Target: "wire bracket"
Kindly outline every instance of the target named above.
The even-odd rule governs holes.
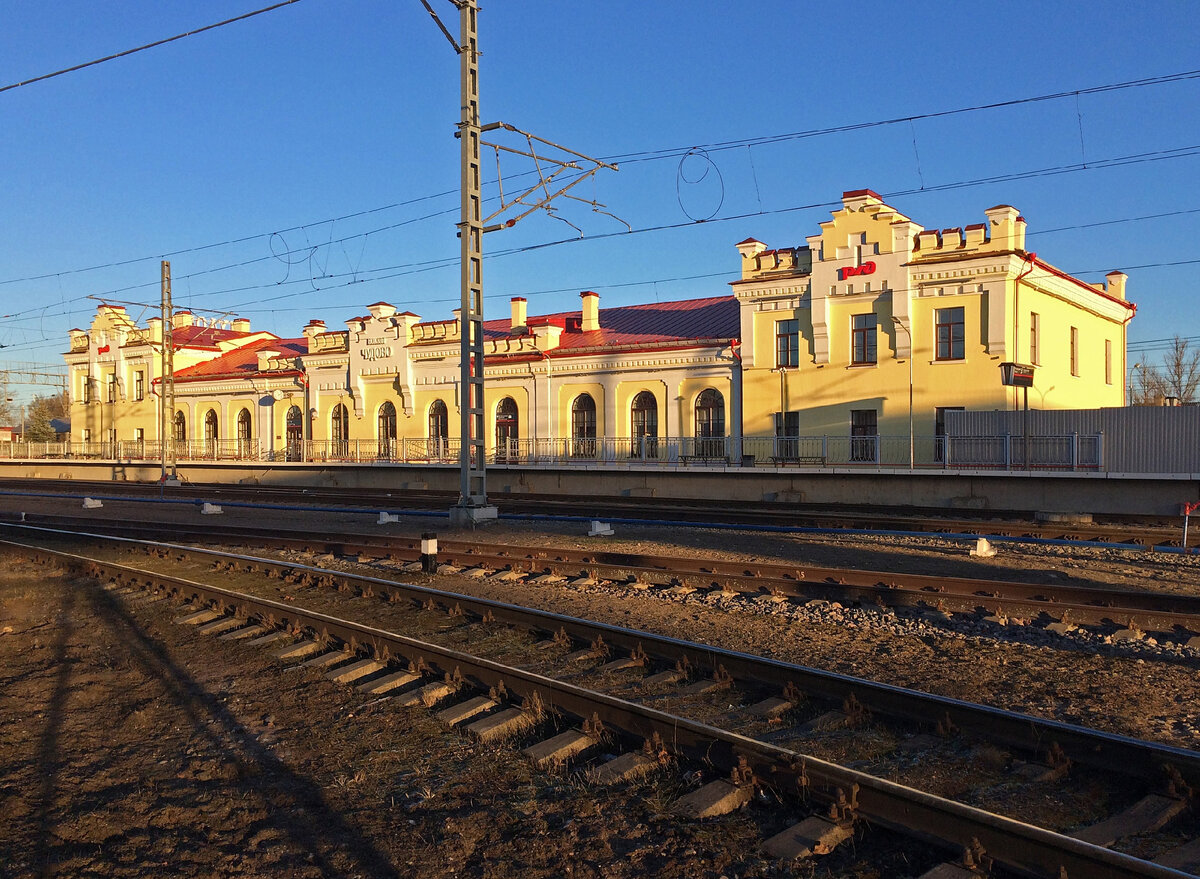
[[[492,149],[495,157],[501,207],[483,219],[485,232],[511,228],[522,219],[539,210],[570,226],[583,237],[582,229],[561,216],[552,202],[560,197],[589,205],[593,211],[615,219],[631,230],[630,224],[602,208],[607,206],[594,199],[586,199],[568,192],[579,184],[593,177],[601,169],[617,171],[619,166],[589,156],[545,139],[505,122],[495,122],[481,127],[482,132],[507,131],[525,138],[525,149],[485,140],[481,141],[481,145]],[[501,154],[524,157],[530,160],[539,180],[510,199],[505,196]],[[520,209],[516,215],[498,223],[490,222],[514,207]],[[552,192],[552,185],[558,188]]]

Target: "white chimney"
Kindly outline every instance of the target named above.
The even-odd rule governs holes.
[[[581,332],[596,331],[600,329],[599,314],[599,294],[593,291],[584,291],[580,293],[581,299],[582,311]]]
[[[513,297],[511,300],[511,309],[512,317],[511,330],[515,333],[519,331],[523,331],[527,325],[527,303],[525,298],[521,297]]]

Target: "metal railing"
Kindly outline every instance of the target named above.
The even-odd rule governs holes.
[[[908,469],[910,463],[920,469],[1065,470],[1104,470],[1102,434],[1047,436],[914,436],[911,445],[908,435],[856,436],[683,437],[599,437],[509,440],[487,451],[487,465],[723,467],[828,467]],[[271,450],[263,449],[259,440],[198,440],[175,444],[177,461],[245,461],[347,463],[457,464],[460,446],[458,439],[399,438],[394,440],[307,441]],[[123,440],[113,442],[0,442],[0,459],[35,459],[58,458],[151,461],[161,458],[158,441]]]

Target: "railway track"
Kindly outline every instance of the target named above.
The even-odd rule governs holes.
[[[441,710],[482,737],[523,728],[533,758],[550,760],[560,746],[585,756],[604,741],[629,747],[618,764],[646,767],[659,758],[693,761],[722,776],[677,806],[681,814],[704,814],[718,803],[744,804],[765,788],[794,813],[815,802],[821,809],[766,845],[782,847],[787,839],[809,850],[840,838],[854,821],[876,823],[936,841],[977,864],[991,863],[998,874],[1056,877],[1179,876],[1188,874],[1101,847],[1136,830],[1153,833],[1151,826],[1183,811],[1190,793],[1200,786],[1200,754],[669,638],[392,581],[227,553],[124,541],[122,546],[196,569],[199,560],[227,584],[219,586],[167,572],[71,553],[29,541],[76,541],[76,535],[26,529],[21,549],[85,571],[119,589],[191,601],[189,621],[224,639],[291,641],[282,656],[329,668],[331,677],[398,692],[400,704],[449,702]],[[1144,791],[1127,812],[1077,832],[1074,839],[879,778],[896,759],[907,766],[900,774],[919,778],[931,762],[970,752],[972,740],[1011,750],[1020,778],[1046,792],[1082,773]],[[391,608],[424,608],[425,632],[416,638],[265,596],[284,590],[311,598],[355,596]],[[811,756],[825,737],[886,722],[899,755],[867,759],[868,772]],[[484,644],[503,626],[534,634],[502,661],[464,648]],[[730,715],[703,700],[713,692],[740,707]],[[1195,842],[1172,863],[1198,868]],[[584,685],[597,675],[614,679],[603,691]],[[234,582],[258,584],[255,595],[231,589]]]
[[[726,561],[704,558],[538,547],[473,540],[439,540],[435,568],[469,569],[479,577],[507,571],[548,582],[561,578],[673,588],[678,591],[712,590],[745,595],[770,595],[780,600],[800,601],[822,600],[924,614],[935,619],[951,612],[1035,620],[1063,631],[1083,624],[1104,631],[1153,632],[1166,641],[1200,649],[1200,596],[1069,584],[1050,584],[750,561]],[[386,559],[417,565],[422,559],[421,539],[351,533],[328,534],[226,526],[199,526],[165,522],[105,522],[92,518],[27,514],[25,523],[142,538],[264,546],[327,554]]]
[[[903,532],[1078,542],[1101,542],[1141,547],[1180,548],[1182,540],[1181,520],[1168,518],[1126,520],[1110,516],[1104,521],[1037,521],[1032,511],[981,511],[976,515],[946,516],[943,510],[921,509],[888,511],[877,509],[815,507],[783,502],[738,503],[736,510],[720,502],[678,498],[566,497],[504,493],[491,498],[505,517],[570,516],[638,521],[657,520],[794,529]],[[191,484],[166,490],[156,483],[37,479],[0,481],[8,496],[94,496],[112,500],[145,498],[168,499],[183,503],[205,501],[254,505],[275,504],[386,510],[404,509],[442,514],[458,500],[454,493],[425,490],[348,490],[262,485]],[[1198,539],[1193,535],[1188,544],[1194,549]]]

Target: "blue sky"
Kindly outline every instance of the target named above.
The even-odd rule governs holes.
[[[734,243],[751,235],[773,246],[801,245],[846,189],[871,188],[930,229],[982,222],[985,207],[1010,202],[1028,219],[1029,247],[1053,264],[1095,282],[1113,267],[1130,272],[1129,295],[1140,307],[1130,330],[1132,360],[1175,333],[1200,339],[1200,314],[1192,302],[1193,263],[1200,234],[1199,154],[1096,168],[1106,160],[1200,147],[1200,78],[748,146],[747,140],[931,113],[1200,69],[1194,6],[1184,2],[943,4],[862,3],[836,17],[807,3],[492,1],[480,11],[481,113],[597,157],[623,157],[619,173],[605,171],[574,189],[635,229],[580,203],[564,204],[559,214],[584,232],[539,213],[485,239],[486,315],[505,317],[510,296],[525,295],[532,313],[577,308],[580,289],[600,291],[602,306],[723,294],[739,268]],[[304,0],[274,12],[0,96],[0,361],[59,362],[69,328],[89,324],[98,297],[157,304],[159,258],[170,255],[177,306],[238,312],[259,327],[291,337],[312,317],[336,326],[381,299],[430,319],[446,318],[457,303],[458,65],[451,48],[417,0]],[[0,2],[0,87],[267,6],[266,0]],[[1085,164],[1087,169],[979,184],[975,180]],[[432,0],[454,33],[457,15],[447,0]],[[130,304],[130,314],[143,321],[151,312]]]

